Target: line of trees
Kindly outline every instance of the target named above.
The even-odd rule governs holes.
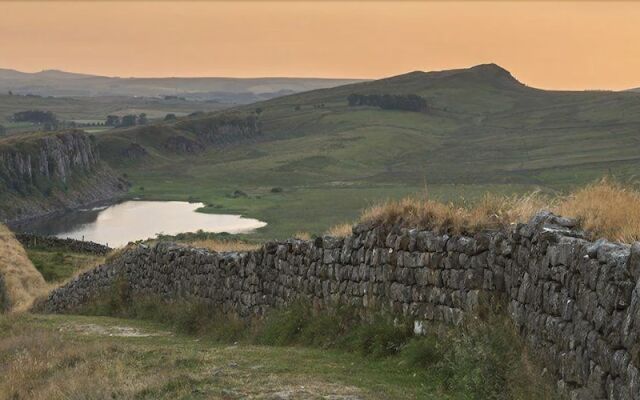
[[[420,96],[413,94],[404,95],[376,94],[365,95],[353,93],[348,96],[348,100],[349,106],[370,106],[379,107],[383,109],[412,111],[417,112],[422,112],[427,110],[427,103],[425,99]]]
[[[116,115],[108,115],[105,122],[105,126],[120,127],[127,127],[139,125],[145,125],[149,122],[147,116],[144,112],[138,115],[130,114],[120,117]]]

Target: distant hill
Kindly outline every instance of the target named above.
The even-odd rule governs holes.
[[[492,63],[465,69],[434,72],[413,72],[385,79],[296,94],[233,109],[237,112],[251,113],[260,107],[261,141],[279,141],[278,148],[269,150],[269,156],[283,165],[259,169],[254,173],[274,181],[286,181],[293,174],[305,179],[321,179],[329,169],[333,172],[332,180],[375,179],[381,181],[422,181],[445,183],[479,183],[572,184],[608,171],[623,170],[630,175],[640,163],[636,149],[640,141],[640,94],[631,92],[546,91],[529,87],[519,82],[506,70]],[[348,107],[347,98],[351,93],[400,95],[413,94],[424,97],[429,111],[421,113],[365,107]],[[179,131],[191,121],[216,120],[218,112],[165,125],[172,136],[177,131],[198,141],[191,131]],[[133,130],[115,135],[144,145],[146,141]],[[294,140],[305,154],[280,153]],[[325,160],[311,169],[302,168],[307,160],[320,160]],[[245,166],[236,165],[239,170],[253,171],[254,160]],[[159,146],[156,135],[151,147]]]
[[[223,78],[216,77],[188,78],[129,78],[109,77],[50,70],[34,73],[26,73],[8,69],[0,69],[0,92],[12,91],[18,94],[32,94],[44,96],[142,96],[146,97],[167,96],[178,96],[194,100],[212,100],[240,104],[272,98],[282,95],[322,88],[332,87],[349,83],[361,81],[353,79],[291,78]]]
[[[211,205],[204,211],[223,212],[227,209],[269,222],[264,235],[285,237],[299,230],[318,233],[332,223],[355,217],[359,209],[375,201],[428,190],[431,195],[450,200],[471,199],[486,191],[507,193],[536,189],[554,191],[585,183],[607,174],[623,178],[634,178],[640,170],[640,92],[548,91],[528,87],[498,65],[489,64],[465,69],[434,72],[413,72],[389,78],[300,93],[211,113],[192,116],[141,128],[109,131],[96,136],[101,155],[110,165],[129,176],[133,184],[131,195],[149,198],[196,199]],[[418,95],[427,102],[426,111],[417,112],[368,106],[349,106],[348,98],[350,94],[385,96]],[[238,189],[248,197],[236,198],[231,195]]]

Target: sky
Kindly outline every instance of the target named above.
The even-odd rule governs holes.
[[[552,89],[623,89],[640,86],[640,2],[516,1],[481,2],[373,1],[185,1],[57,1],[49,2],[0,0],[0,67],[32,72],[50,69],[114,76],[215,76],[248,77],[277,76],[379,78],[416,70],[437,70],[467,67],[484,63],[496,63],[509,70],[517,78],[530,86]]]

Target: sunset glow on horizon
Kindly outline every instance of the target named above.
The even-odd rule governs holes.
[[[624,89],[640,86],[640,3],[632,2],[394,2],[323,2],[217,1],[179,2],[62,2],[0,2],[0,67],[32,72],[51,69],[111,76],[136,77],[192,76],[259,77],[267,76],[353,78],[379,78],[417,70],[438,70],[467,67],[484,63],[497,63],[529,86],[554,89]]]

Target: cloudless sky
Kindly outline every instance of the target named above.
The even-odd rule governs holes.
[[[56,69],[113,76],[298,76],[378,78],[415,70],[436,70],[471,66],[482,63],[494,62],[508,69],[519,79],[530,86],[561,89],[621,89],[640,86],[640,2],[508,2],[345,1],[319,1],[306,2],[236,1],[160,1],[0,2],[0,67],[29,71]]]

